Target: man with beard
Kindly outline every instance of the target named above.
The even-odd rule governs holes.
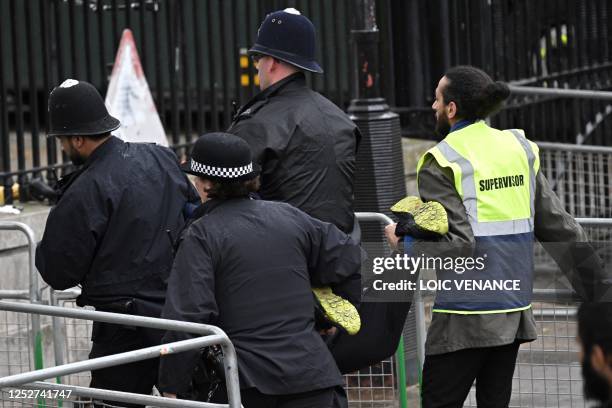
[[[474,259],[481,257],[487,260],[477,276],[450,270],[437,270],[437,279],[519,280],[521,291],[438,291],[426,343],[426,355],[423,372],[422,408],[443,407],[461,407],[475,380],[477,405],[485,407],[507,407],[510,401],[514,368],[520,343],[536,340],[536,327],[531,307],[534,239],[555,244],[547,249],[568,276],[578,294],[585,299],[600,297],[610,288],[610,280],[604,280],[599,259],[590,245],[583,230],[565,210],[539,169],[538,147],[526,138],[521,130],[498,130],[487,125],[484,120],[497,110],[510,93],[507,85],[493,81],[483,70],[470,66],[458,66],[448,70],[438,83],[432,108],[436,112],[437,130],[445,137],[440,143],[425,153],[417,167],[419,193],[423,201],[438,201],[447,211],[449,230],[438,242],[451,245]],[[398,244],[392,227],[388,227],[387,236],[392,245]]]
[[[87,82],[68,79],[52,91],[49,98],[50,136],[58,137],[64,151],[76,165],[82,166],[77,173],[61,184],[59,200],[49,215],[43,237],[36,251],[36,265],[43,279],[54,289],[61,290],[80,285],[82,292],[77,301],[78,306],[93,305],[97,310],[158,317],[164,304],[166,285],[173,259],[172,243],[168,235],[179,231],[184,223],[183,209],[187,201],[197,202],[197,194],[180,168],[176,156],[170,149],[152,144],[126,143],[110,134],[121,125],[116,118],[110,116],[98,91]],[[118,325],[94,322],[90,358],[99,357],[160,344],[162,332]],[[91,387],[146,394],[150,394],[157,379],[158,358],[92,371]]]
[[[586,400],[594,400],[600,403],[600,407],[612,407],[612,307],[612,303],[603,302],[601,303],[583,303],[578,312],[578,340],[581,346],[582,371],[584,380],[584,392]]]

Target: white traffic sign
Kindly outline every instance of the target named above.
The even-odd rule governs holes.
[[[128,142],[151,142],[168,147],[168,142],[166,134],[158,114],[147,82],[145,77],[131,30],[125,28],[123,32],[113,68],[105,101],[111,115],[121,120],[121,127],[112,134]]]

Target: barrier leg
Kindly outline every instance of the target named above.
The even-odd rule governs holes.
[[[399,342],[395,357],[396,357],[398,380],[399,404],[399,408],[407,408],[406,375],[405,357],[404,342],[403,335]]]
[[[44,367],[43,356],[42,333],[39,329],[34,335],[34,342],[35,346],[34,353],[34,359],[35,369],[38,370],[42,369]],[[38,407],[42,408],[46,407],[44,399],[38,398]]]

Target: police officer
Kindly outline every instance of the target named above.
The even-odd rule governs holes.
[[[249,199],[249,194],[258,171],[247,143],[233,134],[213,133],[200,137],[194,147],[190,161],[182,165],[185,171],[196,176],[195,185],[204,203],[194,213],[197,218],[185,232],[178,250],[168,285],[168,292],[163,314],[165,318],[217,325],[227,333],[237,352],[242,401],[246,408],[263,407],[346,407],[347,403],[342,388],[343,380],[327,347],[315,327],[311,286],[330,286],[336,293],[354,302],[359,301],[361,251],[358,244],[331,224],[320,221],[285,203]],[[162,357],[160,369],[160,389],[168,396],[187,393],[193,370],[198,359],[197,352],[187,352]],[[187,333],[170,332],[164,338],[165,343],[195,337]],[[221,388],[213,397],[212,402],[223,402],[225,392]]]
[[[531,305],[533,269],[533,243],[535,238],[542,242],[556,242],[556,246],[547,248],[560,266],[570,277],[576,291],[587,300],[606,293],[611,284],[602,273],[600,262],[582,229],[564,209],[539,168],[538,146],[526,138],[522,130],[497,130],[483,121],[497,110],[510,93],[507,85],[494,81],[480,69],[470,66],[458,66],[448,70],[438,83],[432,108],[436,111],[437,130],[446,137],[422,157],[417,167],[419,193],[423,201],[438,201],[447,211],[449,230],[439,241],[471,250],[474,258],[483,257],[485,267],[476,274],[438,270],[438,279],[514,280],[520,281],[520,290],[456,292],[441,290],[437,292],[431,324],[428,331],[423,376],[422,404],[423,408],[442,407],[461,407],[475,380],[478,407],[507,407],[510,401],[513,376],[519,345],[536,339],[536,327]],[[392,227],[388,227],[387,235],[392,244],[398,242]]]
[[[175,154],[169,149],[151,144],[126,143],[110,134],[121,125],[116,118],[110,116],[98,91],[87,82],[68,79],[51,92],[49,99],[50,136],[58,137],[64,151],[74,164],[82,166],[77,175],[70,178],[70,183],[64,183],[58,203],[50,212],[42,240],[36,249],[36,265],[43,279],[54,289],[61,290],[80,285],[82,292],[77,301],[80,306],[91,305],[98,310],[159,317],[165,296],[166,284],[173,260],[172,246],[167,230],[174,234],[184,225],[183,209],[186,202],[196,200],[195,191],[180,168]],[[157,379],[158,360],[150,359],[135,363],[92,371],[91,387],[150,394]],[[94,322],[90,358],[99,357],[158,344],[163,333],[149,330]]]
[[[239,109],[228,131],[239,136],[248,142],[254,154],[254,161],[262,166],[260,195],[265,199],[288,202],[312,216],[335,225],[348,234],[354,228],[353,199],[353,181],[356,151],[360,136],[359,130],[343,111],[327,99],[307,86],[304,72],[323,73],[322,69],[315,60],[315,29],[310,20],[293,8],[270,13],[261,24],[255,44],[248,52],[257,67],[261,92]]]

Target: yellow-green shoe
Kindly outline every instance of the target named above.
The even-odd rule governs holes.
[[[391,207],[391,211],[397,216],[399,221],[396,230],[396,234],[400,235],[410,235],[416,238],[430,238],[448,233],[448,220],[446,211],[440,203],[434,201],[422,202],[418,197],[412,196],[408,196]]]
[[[446,210],[444,208],[439,202],[433,201],[429,201],[418,207],[413,214],[416,225],[420,228],[426,231],[440,235],[445,235],[448,231],[448,222]]]
[[[350,336],[358,333],[361,327],[361,320],[358,312],[354,305],[342,297],[335,295],[329,287],[323,287],[319,288],[311,288],[324,316],[329,322],[336,326],[345,330]]]
[[[419,197],[413,196],[408,196],[403,199],[399,201],[389,209],[394,213],[414,213],[423,203]]]

